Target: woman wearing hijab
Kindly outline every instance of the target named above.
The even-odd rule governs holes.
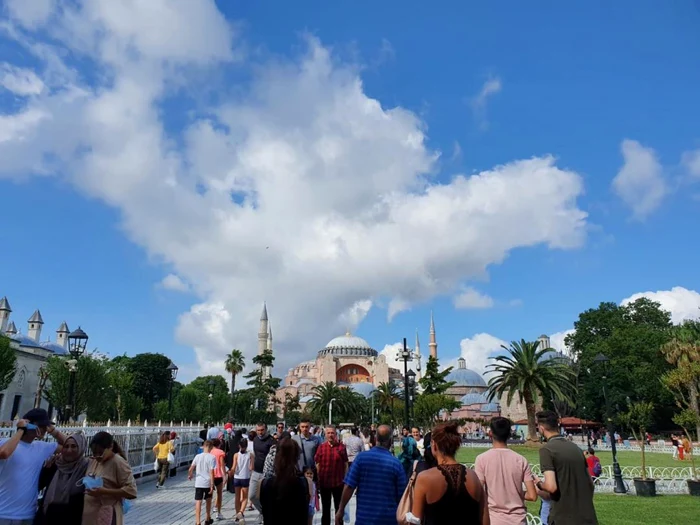
[[[88,464],[88,460],[85,456],[87,441],[82,432],[69,436],[66,440],[60,454],[49,460],[43,470],[40,479],[40,489],[47,488],[43,500],[34,521],[34,525],[81,525],[82,519],[84,499],[84,488],[79,481],[85,476]]]

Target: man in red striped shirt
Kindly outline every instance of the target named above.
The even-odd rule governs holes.
[[[335,427],[330,426],[325,428],[325,441],[317,449],[315,457],[322,508],[322,516],[321,525],[331,525],[331,517],[336,514],[331,512],[331,496],[335,511],[339,508],[344,485],[344,479],[348,464],[348,458],[345,446],[338,440]]]

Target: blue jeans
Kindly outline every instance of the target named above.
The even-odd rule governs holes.
[[[540,511],[540,519],[543,525],[547,525],[548,523],[548,517],[550,512],[551,502],[548,500],[544,500],[543,498]]]

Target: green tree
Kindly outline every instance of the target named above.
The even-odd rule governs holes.
[[[386,416],[390,416],[389,422],[394,426],[396,422],[394,417],[396,410],[395,402],[397,401],[399,394],[398,388],[395,382],[389,381],[389,382],[381,382],[377,389],[376,398],[380,415],[380,420],[382,415]]]
[[[106,365],[107,378],[114,404],[116,419],[119,423],[129,418],[126,413],[127,405],[133,405],[135,396],[133,392],[134,379],[128,368],[126,360],[121,359],[114,359]]]
[[[252,360],[256,367],[252,372],[245,376],[254,396],[254,405],[257,410],[266,410],[274,401],[277,388],[279,388],[281,380],[277,378],[266,376],[265,370],[271,370],[274,364],[274,357],[271,351],[266,350],[261,354],[256,355]]]
[[[506,403],[510,404],[514,396],[518,396],[520,402],[524,401],[528,419],[528,439],[533,442],[537,440],[535,418],[536,405],[542,396],[565,400],[573,404],[575,389],[575,374],[567,360],[557,357],[550,357],[551,348],[539,349],[539,341],[531,342],[522,340],[519,342],[513,341],[509,347],[501,346],[508,354],[492,358],[494,362],[487,367],[494,373],[488,384],[488,395],[492,398],[500,398],[503,394],[507,394]]]
[[[630,405],[628,412],[621,414],[619,417],[624,426],[628,426],[636,440],[639,444],[641,449],[641,477],[643,481],[647,479],[645,450],[646,440],[646,432],[652,423],[654,408],[653,403],[647,402],[637,402]]]
[[[230,417],[233,418],[235,409],[234,395],[236,378],[243,370],[245,366],[245,360],[242,352],[237,349],[233,349],[227,357],[226,359],[225,366],[226,371],[231,375],[231,411]]]
[[[671,329],[671,339],[661,347],[661,351],[667,362],[679,369],[685,369],[692,368],[696,363],[700,363],[700,321],[694,320],[687,320]],[[696,435],[700,441],[700,409],[698,397],[698,393],[700,384],[700,377],[694,380],[690,377],[686,385],[688,392],[688,408],[695,412],[698,417],[698,423],[695,427]]]
[[[574,325],[575,331],[564,340],[578,366],[578,385],[577,406],[585,408],[590,418],[601,421],[606,420],[606,408],[603,394],[604,386],[612,407],[625,406],[626,396],[651,402],[655,405],[654,421],[661,429],[670,426],[673,412],[672,398],[659,382],[659,378],[671,368],[659,350],[670,338],[670,314],[662,309],[659,304],[643,297],[623,306],[608,302],[601,303],[598,307],[581,313]],[[609,359],[606,368],[595,360],[600,353]]]
[[[414,406],[415,424],[424,428],[431,428],[437,420],[441,411],[445,410],[451,412],[462,405],[452,397],[444,394],[428,394],[424,393],[417,396]]]
[[[306,409],[315,421],[320,421],[324,424],[328,424],[328,411],[331,400],[333,400],[333,413],[337,415],[332,417],[338,422],[337,416],[342,414],[345,410],[344,402],[348,399],[343,396],[342,389],[333,382],[325,382],[313,388],[312,394],[313,398],[306,404]]]
[[[178,393],[175,399],[176,412],[179,419],[186,421],[199,421],[202,419],[202,415],[199,409],[200,403],[200,392],[190,386],[184,386]]]
[[[430,394],[442,394],[454,384],[454,382],[449,382],[445,379],[452,370],[451,366],[442,371],[439,371],[439,366],[438,359],[432,356],[430,356],[427,361],[424,374],[419,383],[423,389],[423,393]]]
[[[154,405],[159,401],[168,399],[171,377],[167,367],[171,364],[171,359],[162,354],[144,353],[130,357],[122,356],[116,359],[126,361],[128,370],[133,377],[133,393],[142,400],[143,406],[141,413],[141,420],[154,419]]]
[[[16,372],[16,368],[17,360],[15,350],[11,346],[11,340],[7,337],[0,335],[0,391],[6,390],[13,380]]]
[[[76,370],[74,416],[85,413],[88,419],[101,421],[109,417],[111,397],[108,389],[106,360],[93,354],[86,354],[77,359]],[[47,386],[44,391],[44,397],[59,410],[59,415],[63,416],[63,411],[69,400],[69,370],[66,364],[66,359],[58,356],[52,356],[47,359],[46,367],[48,378]]]
[[[300,398],[299,394],[293,395],[287,391],[285,394],[284,409],[285,419],[288,415],[291,412],[300,410],[301,407],[300,402]]]

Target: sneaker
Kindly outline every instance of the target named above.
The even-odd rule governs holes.
[[[219,512],[218,511],[216,518],[219,522],[220,521],[225,519],[221,513]]]

